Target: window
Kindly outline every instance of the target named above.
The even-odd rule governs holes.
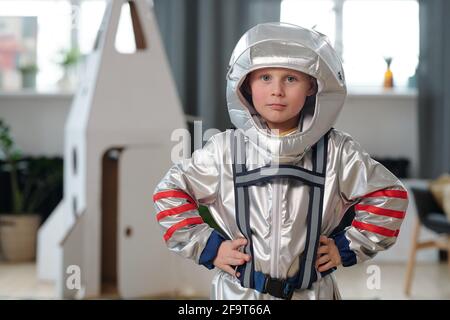
[[[314,29],[328,36],[329,40],[333,45],[335,42],[335,25],[334,0],[304,0],[300,1],[296,0],[283,0],[281,3],[280,21],[291,23],[311,29]]]
[[[78,16],[79,16],[78,23],[78,35],[77,40],[80,46],[80,50],[83,54],[87,54],[92,51],[94,44],[106,7],[106,0],[82,0],[80,6]],[[132,53],[136,51],[136,44],[133,35],[134,33],[132,23],[130,8],[128,3],[124,2],[120,15],[115,42],[116,50],[121,53]]]
[[[36,85],[38,89],[47,90],[54,89],[55,85],[62,75],[62,71],[58,64],[58,60],[60,55],[60,51],[71,47],[71,20],[72,10],[70,2],[62,0],[26,1],[11,0],[9,1],[0,1],[0,16],[16,16],[18,17],[33,16],[37,17],[37,46],[36,44],[37,63],[39,70],[37,76]]]
[[[392,57],[391,69],[394,75],[394,82],[396,87],[407,87],[409,77],[414,75],[418,63],[419,53],[419,6],[417,0],[282,0],[280,21],[292,23],[310,28],[315,25],[315,29],[329,36],[332,44],[341,55],[348,86],[381,86],[386,68],[385,57]]]
[[[77,36],[77,40],[80,50],[82,54],[87,54],[92,51],[94,44],[104,13],[106,6],[106,2],[103,0],[93,0],[87,1],[85,0],[80,3],[79,9],[77,12],[77,25],[78,29]]]
[[[63,77],[64,69],[58,64],[62,59],[61,51],[66,51],[78,46],[82,55],[87,55],[93,50],[94,44],[107,4],[107,0],[82,0],[78,1],[62,0],[0,0],[0,20],[2,16],[27,17],[37,17],[37,32],[36,47],[37,65],[39,70],[36,81],[36,89],[40,91],[48,91],[61,90],[57,82]],[[116,47],[119,52],[130,53],[135,51],[135,44],[133,36],[131,17],[127,4],[122,10],[118,26]],[[19,71],[17,70],[16,84],[12,85],[16,90],[20,90],[19,77]],[[2,86],[0,80],[0,90],[8,86]],[[21,61],[16,61],[17,69]],[[0,67],[0,78],[2,72]],[[12,79],[8,77],[5,81]]]

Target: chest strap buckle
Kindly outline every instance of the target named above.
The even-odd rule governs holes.
[[[270,277],[266,277],[265,283],[264,286],[264,293],[267,293],[275,297],[287,300],[291,300],[293,293],[295,289],[294,285],[290,284],[286,280],[274,279]]]

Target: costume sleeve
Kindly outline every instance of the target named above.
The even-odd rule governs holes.
[[[195,151],[190,159],[186,159],[177,164],[173,165],[157,186],[154,192],[153,199],[157,213],[156,218],[164,233],[163,238],[170,250],[186,258],[192,259],[197,263],[202,264],[210,269],[214,267],[212,262],[217,254],[218,249],[224,238],[216,231],[203,221],[197,208],[201,204],[211,204],[216,200],[220,181],[220,150],[213,136],[203,148]]]
[[[355,216],[351,225],[333,237],[341,255],[343,266],[349,266],[373,258],[379,251],[386,250],[394,244],[398,236],[401,224],[405,215],[408,203],[407,191],[399,180],[381,164],[374,160],[362,149],[360,145],[349,136],[345,136],[339,151],[338,179],[340,195],[347,207],[355,203]]]

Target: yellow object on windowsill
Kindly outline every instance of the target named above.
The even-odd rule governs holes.
[[[392,57],[386,57],[384,58],[387,64],[387,70],[385,71],[384,78],[384,83],[383,87],[386,88],[392,88],[394,87],[393,74],[390,68],[391,63],[392,61]]]

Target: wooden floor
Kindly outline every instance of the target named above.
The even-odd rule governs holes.
[[[409,299],[403,293],[404,280],[406,265],[400,264],[380,264],[376,265],[368,263],[354,266],[349,268],[341,268],[335,273],[341,294],[343,299]],[[0,299],[55,299],[55,289],[53,284],[37,281],[35,264],[12,264],[0,263]],[[422,263],[417,266],[413,282],[411,299],[450,299],[450,271],[445,263],[441,264],[435,263]],[[371,281],[376,274],[380,275],[379,282]]]
[[[32,263],[11,264],[0,262],[0,299],[54,299],[55,295],[53,283],[48,283],[37,280],[36,273],[36,265]]]
[[[416,299],[427,299],[446,300],[450,299],[450,272],[447,263],[440,263],[417,263],[412,282],[412,288],[410,297],[405,296],[404,292],[406,264],[368,263],[360,264],[346,268],[339,268],[336,273],[336,277],[341,294],[343,299],[370,299],[393,300]],[[379,273],[380,277],[379,284],[372,280],[374,275]]]

